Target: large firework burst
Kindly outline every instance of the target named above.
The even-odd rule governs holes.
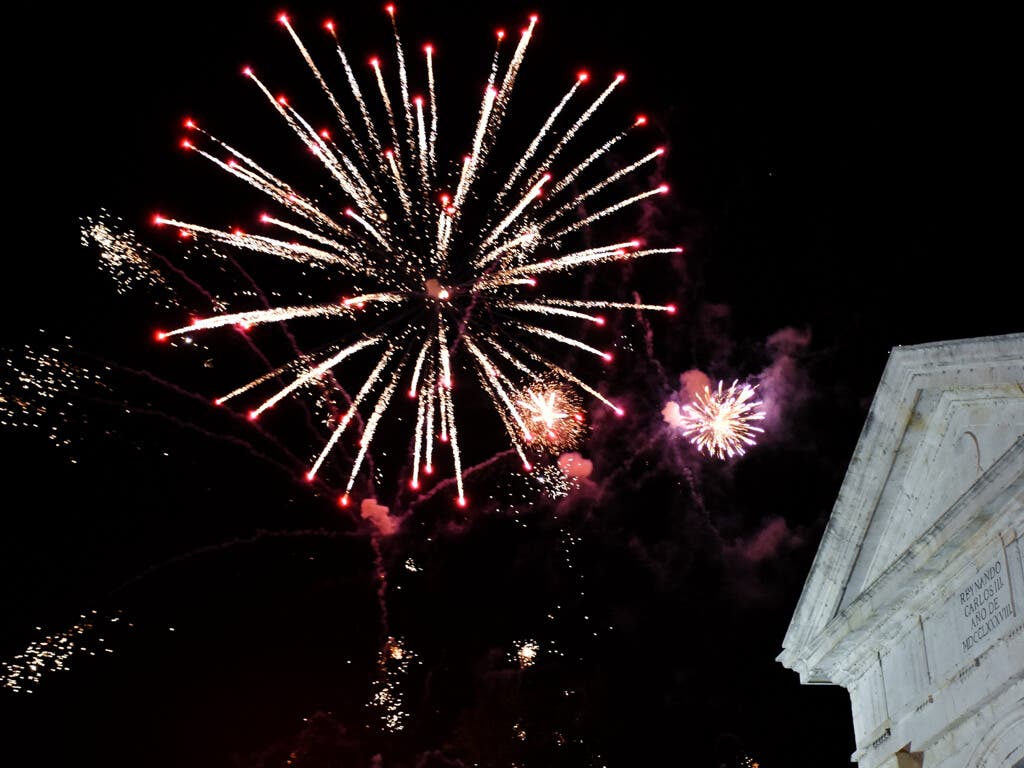
[[[598,160],[647,120],[640,116],[587,153],[571,153],[576,135],[626,78],[618,73],[581,111],[574,108],[590,77],[580,71],[503,180],[481,192],[485,170],[537,21],[533,15],[510,54],[503,53],[504,32],[500,32],[468,152],[450,172],[440,170],[437,155],[438,119],[432,45],[423,46],[425,97],[412,95],[404,50],[391,5],[385,7],[393,25],[398,85],[386,83],[379,58],[369,60],[376,96],[365,93],[330,21],[326,23],[347,85],[345,96],[334,93],[285,14],[279,17],[333,109],[338,131],[318,130],[283,96],[275,96],[250,67],[244,73],[330,176],[344,202],[319,203],[190,119],[183,146],[269,197],[283,212],[260,217],[263,224],[281,231],[280,237],[213,228],[158,215],[155,223],[177,227],[181,234],[298,262],[344,279],[347,296],[338,301],[220,314],[157,335],[158,339],[222,327],[242,327],[310,317],[363,319],[361,336],[349,337],[317,356],[304,357],[217,398],[217,404],[249,394],[287,374],[293,379],[249,410],[253,420],[286,397],[362,356],[369,371],[308,472],[312,480],[362,407],[368,413],[341,502],[345,505],[380,423],[397,394],[404,391],[416,403],[410,485],[419,488],[422,474],[433,474],[435,444],[450,446],[460,506],[466,504],[453,391],[456,370],[472,370],[488,395],[525,467],[538,407],[548,416],[540,443],[562,446],[554,427],[576,414],[554,416],[538,386],[565,399],[551,383],[588,394],[621,415],[621,409],[596,389],[529,343],[572,348],[609,362],[611,355],[550,322],[604,325],[600,310],[622,308],[674,312],[674,306],[564,298],[546,294],[540,282],[549,275],[608,262],[676,252],[680,248],[646,248],[636,239],[573,248],[572,237],[607,216],[668,190],[664,185],[615,197],[615,183],[655,163],[664,150],[648,150],[611,174],[600,173]],[[587,204],[592,212],[577,214]]]

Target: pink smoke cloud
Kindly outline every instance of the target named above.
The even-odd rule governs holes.
[[[725,546],[726,551],[754,564],[758,563],[770,558],[776,558],[785,553],[802,545],[804,540],[799,533],[790,529],[785,519],[781,517],[771,517],[763,527],[752,536],[746,539],[737,539],[730,545]]]
[[[811,395],[811,384],[807,371],[800,361],[811,342],[811,331],[787,327],[775,332],[766,339],[765,348],[772,361],[759,377],[758,390],[767,412],[766,431],[779,437],[786,414],[801,406]]]
[[[399,526],[401,521],[389,515],[389,508],[377,503],[376,499],[370,498],[362,500],[360,511],[361,517],[372,522],[377,528],[381,535],[385,536],[389,536],[396,532]]]
[[[569,452],[559,456],[557,462],[559,467],[564,474],[575,479],[580,479],[589,478],[593,469],[593,462],[585,458],[580,454],[576,452]]]
[[[765,346],[770,355],[776,358],[782,355],[795,356],[803,352],[809,345],[811,341],[811,330],[802,330],[791,327],[787,327],[779,330],[767,338]]]
[[[666,403],[661,412],[665,422],[674,427],[680,427],[682,423],[681,406],[693,401],[698,393],[711,386],[711,380],[706,374],[697,369],[691,369],[680,374],[680,390]]]

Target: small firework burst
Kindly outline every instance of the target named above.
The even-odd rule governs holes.
[[[539,644],[535,641],[530,639],[525,639],[515,644],[514,651],[511,655],[512,661],[518,665],[520,669],[525,669],[535,665],[540,648]]]
[[[536,447],[554,453],[577,447],[583,435],[585,422],[579,396],[573,389],[555,381],[541,380],[521,390],[517,403],[524,427],[524,439]]]
[[[756,387],[734,381],[728,389],[723,392],[723,382],[719,381],[717,389],[713,390],[705,386],[703,393],[698,394],[695,400],[681,409],[681,426],[683,433],[697,449],[722,460],[745,454],[745,446],[756,445],[755,434],[765,431],[752,423],[764,419],[766,415],[760,401],[754,400]]]

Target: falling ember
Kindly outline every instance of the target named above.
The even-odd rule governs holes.
[[[411,489],[421,487],[421,474],[433,474],[433,449],[441,445],[451,454],[458,505],[466,505],[455,393],[466,390],[454,379],[462,370],[475,374],[526,467],[525,443],[558,451],[576,443],[582,430],[582,392],[619,412],[598,390],[525,342],[539,336],[548,347],[580,349],[610,362],[610,356],[563,326],[574,320],[593,333],[606,323],[599,310],[630,309],[673,312],[671,305],[579,300],[548,295],[536,286],[539,272],[568,272],[607,263],[678,252],[678,248],[647,248],[635,241],[598,244],[592,231],[585,246],[573,244],[570,236],[619,211],[638,206],[667,187],[616,193],[616,182],[651,167],[664,150],[648,151],[608,175],[598,161],[646,119],[627,121],[594,149],[578,152],[573,140],[626,79],[621,74],[587,97],[592,76],[576,72],[513,167],[498,175],[487,166],[538,19],[531,15],[512,53],[500,56],[502,31],[463,159],[452,171],[436,158],[438,120],[432,44],[424,47],[418,73],[407,65],[393,4],[385,7],[393,30],[397,85],[384,80],[388,67],[380,57],[370,58],[367,88],[343,49],[334,22],[324,24],[348,86],[345,100],[335,95],[285,13],[278,18],[332,108],[336,126],[315,128],[289,99],[273,94],[250,67],[242,71],[335,185],[335,199],[322,206],[253,159],[188,119],[188,152],[264,194],[279,211],[259,217],[262,223],[281,232],[280,236],[209,227],[159,215],[153,220],[187,236],[324,270],[345,280],[347,300],[326,304],[302,304],[212,316],[157,335],[159,339],[230,326],[241,328],[311,317],[351,320],[351,332],[328,353],[304,358],[288,369],[296,376],[245,409],[254,417],[342,365],[356,367],[363,382],[306,475],[312,481],[353,420],[363,431],[339,504],[346,507],[374,436],[394,400],[415,400]],[[273,386],[281,377],[264,375],[218,400]],[[487,200],[486,211],[467,220],[464,213],[468,200]],[[359,322],[373,322],[378,331],[357,336]],[[556,330],[543,321],[553,319],[563,324]]]
[[[736,381],[723,393],[723,382],[719,381],[717,389],[713,390],[706,386],[693,402],[684,406],[680,412],[680,427],[687,438],[701,451],[723,460],[745,453],[745,447],[755,445],[754,433],[763,433],[763,429],[751,423],[765,419],[766,414],[760,401],[753,400],[756,387],[745,384],[741,385]]]

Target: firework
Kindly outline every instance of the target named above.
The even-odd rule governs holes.
[[[535,664],[540,648],[539,644],[533,640],[527,639],[516,643],[514,653],[512,654],[513,660],[522,670],[531,667]]]
[[[7,375],[0,378],[0,427],[16,429],[25,428],[43,430],[55,445],[61,448],[70,448],[76,436],[75,429],[81,427],[82,415],[73,416],[84,391],[105,386],[101,374],[71,362],[72,346],[70,338],[66,337],[58,345],[50,346],[46,351],[39,351],[27,345],[18,353],[10,353],[6,356],[4,369]],[[74,456],[68,456],[72,463],[78,462]]]
[[[138,242],[134,234],[124,228],[120,221],[103,211],[97,216],[83,218],[81,232],[81,245],[97,248],[101,268],[112,278],[118,294],[125,295],[139,288],[145,288],[153,295],[158,295],[164,307],[178,306],[177,301],[164,276],[156,263],[160,259],[156,254]]]
[[[401,681],[407,675],[410,666],[416,659],[416,655],[398,638],[388,636],[381,649],[378,659],[378,673],[371,698],[371,706],[376,709],[385,728],[392,732],[401,731],[409,714],[403,709],[403,695],[401,689]]]
[[[719,381],[717,389],[713,390],[705,386],[703,393],[699,393],[694,401],[682,408],[680,426],[684,434],[700,450],[721,460],[745,453],[745,446],[755,445],[754,435],[765,431],[752,423],[764,419],[766,415],[760,401],[754,401],[755,387],[735,381],[723,392],[723,382]]]
[[[573,388],[556,381],[542,381],[525,388],[518,397],[517,403],[525,429],[523,433],[525,441],[544,448],[551,453],[576,447],[583,434],[584,420],[579,396]]]
[[[571,492],[580,486],[578,481],[564,472],[557,463],[551,463],[538,468],[532,473],[534,481],[550,499],[555,500],[566,497]]]
[[[332,179],[338,200],[321,205],[242,152],[188,119],[183,147],[267,196],[281,212],[260,216],[270,235],[223,230],[158,215],[154,222],[178,229],[179,234],[303,264],[343,278],[347,295],[343,300],[226,314],[192,320],[191,325],[156,334],[159,340],[216,328],[246,327],[301,318],[341,319],[376,328],[300,365],[294,378],[248,410],[253,420],[285,398],[340,368],[370,370],[306,475],[312,481],[361,409],[366,418],[340,503],[345,506],[382,419],[402,392],[415,403],[410,488],[419,489],[422,475],[433,475],[436,448],[450,450],[459,506],[466,505],[456,408],[457,374],[474,374],[499,416],[512,445],[528,469],[527,447],[534,436],[553,449],[574,442],[580,392],[588,394],[621,415],[622,411],[596,389],[549,357],[559,347],[586,352],[608,363],[612,356],[565,326],[604,326],[600,311],[630,308],[674,313],[674,306],[565,298],[546,294],[540,280],[544,275],[682,250],[678,248],[646,248],[636,239],[574,247],[571,237],[606,217],[668,191],[663,184],[639,193],[614,194],[615,183],[638,171],[651,169],[664,150],[649,150],[610,175],[601,175],[599,160],[647,120],[637,117],[587,154],[573,156],[573,139],[626,78],[618,73],[583,109],[574,109],[590,77],[579,72],[501,184],[487,165],[537,22],[533,15],[510,55],[503,53],[500,36],[466,156],[452,173],[440,170],[437,155],[438,113],[433,46],[423,47],[424,96],[414,95],[393,6],[387,6],[394,32],[398,85],[385,81],[381,59],[370,59],[374,86],[365,91],[331,21],[325,24],[348,87],[336,94],[285,14],[278,17],[329,102],[340,130],[317,129],[283,96],[275,96],[250,67],[243,72]],[[217,399],[218,405],[278,378],[264,376]],[[580,218],[575,214],[586,202],[591,212]]]
[[[67,629],[31,642],[24,650],[0,665],[0,686],[16,693],[32,693],[43,677],[52,672],[68,671],[73,657],[83,655],[95,656],[99,653],[114,653],[100,633],[103,627],[117,623],[120,619],[119,612],[113,616],[102,616],[95,610],[81,615],[76,623]]]

